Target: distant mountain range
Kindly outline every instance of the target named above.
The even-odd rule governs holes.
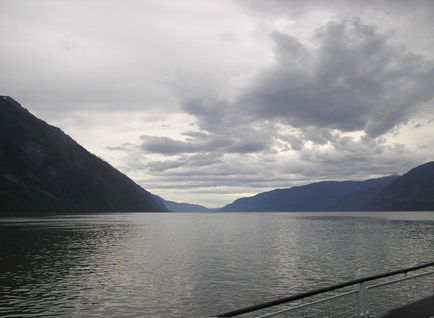
[[[240,198],[218,210],[222,211],[374,211],[434,211],[434,162],[430,162],[413,169],[401,176],[390,176],[362,181],[344,181],[340,182],[332,181],[321,182],[284,189],[278,189],[261,193],[251,197]]]
[[[156,200],[160,202],[160,204],[167,208],[167,210],[175,212],[211,212],[215,210],[213,210],[201,205],[186,203],[177,202],[166,200],[159,196],[155,195]]]
[[[58,128],[54,127],[35,117],[10,97],[0,96],[0,212],[107,212],[166,211],[167,208],[154,199],[153,195],[139,186],[125,175],[115,169],[111,165],[90,153]]]

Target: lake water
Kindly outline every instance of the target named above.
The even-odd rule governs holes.
[[[8,218],[0,218],[0,317],[203,317],[343,281],[426,262],[434,260],[434,213],[258,213],[186,214],[182,213],[152,214],[139,213],[135,214],[119,214]]]

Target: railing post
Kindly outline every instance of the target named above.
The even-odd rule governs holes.
[[[368,291],[364,282],[363,282],[359,284],[359,303],[360,313],[360,317],[364,317],[364,318],[368,317],[369,312],[368,307]]]

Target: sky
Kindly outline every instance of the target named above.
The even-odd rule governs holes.
[[[149,191],[170,200],[202,204],[217,208],[238,198],[277,188],[284,188],[324,180],[360,180],[392,174],[401,174],[413,167],[434,159],[434,0],[370,0],[358,1],[328,0],[186,0],[182,1],[160,0],[0,0],[0,95],[10,95],[37,116],[60,128],[93,153],[107,161]]]

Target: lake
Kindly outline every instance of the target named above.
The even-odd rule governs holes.
[[[407,267],[434,260],[434,213],[383,213],[146,213],[109,214],[13,217],[0,217],[0,317],[204,317],[253,304],[364,276]]]

